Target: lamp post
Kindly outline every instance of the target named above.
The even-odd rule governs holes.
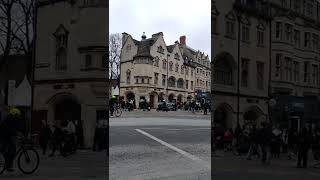
[[[170,54],[168,52],[167,57],[167,61],[166,65],[167,77],[166,82],[167,80],[166,85],[166,100],[167,98],[166,102],[169,102],[168,91],[168,84],[169,76],[168,72],[169,58]]]

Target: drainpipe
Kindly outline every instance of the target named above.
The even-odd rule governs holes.
[[[240,111],[239,113],[240,109],[240,53],[241,47],[240,49],[241,43],[241,14],[238,10],[237,14],[238,24],[238,50],[237,50],[238,52],[237,57],[238,55],[237,62],[238,63],[237,70],[237,124],[241,123],[240,122]]]

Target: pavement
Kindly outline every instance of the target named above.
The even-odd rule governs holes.
[[[119,118],[112,118],[110,122],[109,141],[110,154],[109,165],[110,167],[109,176],[111,180],[203,180],[207,180],[211,179],[210,153],[210,115],[205,116],[199,113],[194,114],[190,112],[175,112],[135,111],[133,112],[126,112]]]
[[[99,179],[122,180],[230,180],[280,180],[285,179],[296,180],[300,179],[313,180],[320,178],[320,169],[316,169],[311,167],[307,169],[296,169],[296,160],[288,160],[285,158],[273,159],[270,165],[263,165],[257,158],[249,161],[243,157],[235,156],[230,153],[219,152],[215,153],[211,163],[210,126],[210,115],[204,115],[200,112],[194,114],[190,112],[173,112],[139,111],[127,112],[125,110],[120,118],[110,118],[109,129],[109,161],[107,160],[105,151],[98,152],[94,152],[90,150],[81,150],[76,154],[66,158],[59,156],[51,158],[41,155],[41,161],[39,169],[32,175],[24,175],[17,170],[12,173],[6,173],[0,176],[0,179],[24,179],[28,180],[57,179]]]

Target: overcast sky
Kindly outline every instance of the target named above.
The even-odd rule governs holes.
[[[209,0],[133,0],[110,0],[109,3],[110,16],[109,25],[109,33],[119,33],[126,32],[132,35],[134,39],[141,40],[142,32],[146,32],[147,38],[151,37],[152,34],[159,32],[163,32],[165,41],[167,45],[173,44],[182,35],[186,35],[186,44],[194,49],[204,52],[210,56],[211,50],[211,1]]]

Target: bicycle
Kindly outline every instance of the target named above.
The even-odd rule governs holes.
[[[17,161],[18,167],[20,171],[24,174],[31,174],[35,172],[38,168],[40,163],[40,158],[38,152],[33,148],[32,141],[24,137],[18,137],[18,139],[20,142],[20,146],[18,150],[15,154],[14,159],[18,158]],[[5,160],[4,156],[2,152],[0,152],[0,175],[7,169],[5,166]],[[25,167],[25,165],[31,165],[29,164],[34,165],[30,167],[32,168]],[[34,159],[31,158],[33,157]]]
[[[120,104],[116,104],[115,106],[114,113],[116,117],[120,117],[122,113],[122,110]],[[110,112],[111,112],[111,111],[110,110]]]

